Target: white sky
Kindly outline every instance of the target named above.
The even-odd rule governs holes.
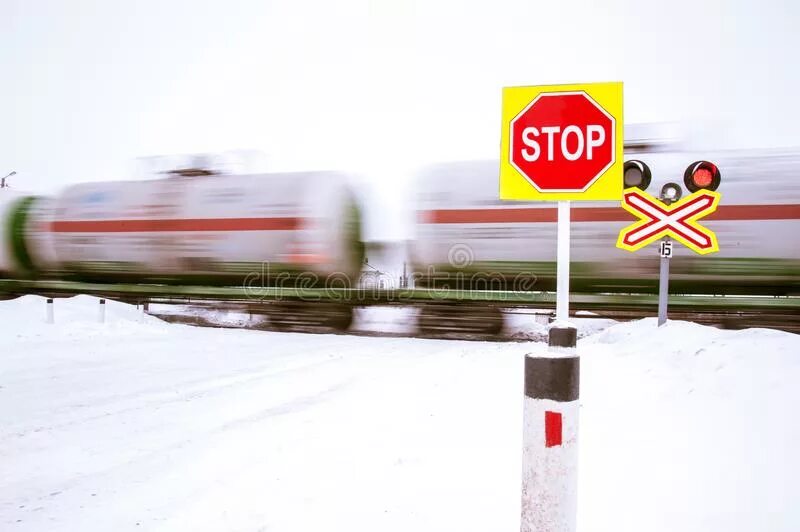
[[[622,80],[625,84],[625,122],[676,121],[695,125],[696,142],[729,146],[800,145],[797,54],[800,49],[800,9],[796,2],[646,1],[472,1],[458,0],[380,1],[136,0],[0,0],[0,103],[0,174],[15,170],[14,187],[49,192],[75,181],[130,178],[136,156],[248,149],[264,151],[270,171],[332,168],[360,170],[383,216],[401,211],[410,169],[430,161],[498,157],[501,86],[507,85]]]

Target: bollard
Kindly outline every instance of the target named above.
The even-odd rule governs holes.
[[[99,302],[99,315],[98,319],[99,323],[104,323],[105,321],[105,313],[106,303],[105,299],[100,299]]]
[[[46,323],[50,324],[54,324],[54,300],[48,297],[46,305],[47,310],[46,313]]]
[[[576,352],[577,330],[572,327],[552,327],[549,332],[548,353],[537,355],[528,354],[525,358],[525,392],[523,414],[522,507],[521,532],[574,532],[576,528],[577,494],[579,359]]]

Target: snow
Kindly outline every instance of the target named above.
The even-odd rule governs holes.
[[[547,349],[541,342],[492,343],[199,328],[162,322],[127,305],[109,301],[105,324],[97,323],[97,299],[85,297],[55,300],[55,325],[45,324],[45,300],[31,296],[0,303],[4,334],[0,338],[0,529],[18,531],[184,530],[503,531],[519,530],[523,355]],[[792,408],[800,401],[800,336],[768,330],[724,331],[679,321],[657,329],[654,319],[599,326],[589,319],[579,325],[582,362],[578,522],[580,531],[787,531],[800,529],[800,491],[798,487],[800,423]]]

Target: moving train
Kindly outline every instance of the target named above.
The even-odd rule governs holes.
[[[472,276],[484,283],[482,274],[495,273],[493,279],[502,278],[506,284],[516,279],[534,283],[539,290],[550,290],[555,288],[556,230],[557,209],[555,202],[510,202],[497,200],[498,161],[477,161],[436,165],[423,172],[419,189],[417,232],[412,248],[415,265],[432,273],[422,276],[417,286],[447,286]],[[747,155],[720,153],[711,158],[721,167],[720,207],[700,223],[717,233],[720,251],[702,256],[676,244],[670,272],[670,288],[680,294],[800,294],[800,178],[800,152],[771,152]],[[658,257],[656,245],[633,253],[615,247],[619,231],[636,220],[615,202],[571,202],[571,288],[578,292],[652,293],[657,290]],[[683,182],[685,167],[700,158],[697,154],[651,153],[636,157],[646,161],[654,176],[647,192],[658,197],[661,186],[669,182],[678,183],[688,195]]]
[[[364,261],[361,221],[362,214],[346,173],[310,172],[255,175],[225,175],[199,168],[177,169],[156,180],[88,183],[70,186],[54,197],[35,197],[3,192],[0,196],[0,275],[7,278],[49,278],[104,282],[144,282],[161,284],[295,286],[356,286]],[[408,257],[413,267],[413,286],[438,290],[552,290],[555,285],[555,204],[526,202],[500,202],[497,198],[498,161],[444,163],[424,169],[418,176],[415,237],[409,244]],[[722,170],[721,207],[703,223],[718,234],[720,253],[700,257],[678,246],[672,263],[671,290],[677,293],[710,294],[799,294],[800,285],[800,151],[758,153],[725,153],[702,157],[716,161]],[[649,293],[656,288],[658,257],[650,247],[634,254],[614,247],[619,230],[634,220],[614,202],[573,202],[571,288],[575,292],[610,293]],[[306,324],[345,329],[352,323],[352,305],[331,300],[311,302],[271,302],[267,312],[278,327]],[[424,306],[419,325],[424,329],[472,316],[471,326],[495,333],[502,324],[499,301],[487,303],[431,304]],[[654,187],[664,181],[678,181],[686,164],[701,157],[692,154],[654,152],[636,155],[652,167]]]
[[[172,171],[165,177],[152,180],[86,183],[68,187],[55,197],[32,197],[0,198],[0,238],[0,270],[5,277],[79,280],[94,282],[243,286],[252,287],[276,286],[313,288],[327,285],[347,288],[359,277],[364,253],[361,238],[361,213],[345,174],[333,172],[307,172],[261,175],[221,175],[198,167]],[[287,302],[267,307],[276,325],[305,324],[347,329],[352,319],[352,309],[346,305],[322,302],[312,307]]]
[[[435,165],[421,172],[417,208],[416,236],[410,248],[417,275],[414,285],[436,290],[543,291],[556,290],[556,235],[557,207],[555,203],[498,201],[498,161],[473,161]],[[699,222],[716,233],[721,251],[701,256],[676,244],[670,270],[670,293],[691,294],[800,295],[800,179],[800,152],[783,152],[698,154],[657,151],[635,154],[647,163],[653,176],[648,192],[657,197],[659,188],[669,182],[682,184],[686,167],[699,159],[711,159],[722,169],[719,189],[722,199],[717,211]],[[619,231],[636,220],[615,202],[571,202],[570,291],[597,294],[644,294],[657,292],[659,260],[655,245],[633,253],[615,247]],[[419,318],[421,329],[435,331],[442,328],[479,330],[484,333],[498,333],[504,321],[497,305],[465,305],[437,304],[425,307]]]

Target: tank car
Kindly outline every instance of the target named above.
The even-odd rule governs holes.
[[[416,235],[412,252],[418,286],[482,289],[519,289],[550,290],[555,288],[556,228],[556,203],[498,201],[498,161],[477,161],[442,164],[428,168],[420,175]],[[670,288],[673,293],[715,294],[796,294],[800,292],[800,184],[796,177],[800,169],[800,151],[751,153],[650,153],[636,154],[654,170],[651,194],[657,195],[661,185],[669,181],[681,182],[685,166],[700,158],[716,161],[722,171],[721,204],[716,212],[702,222],[718,234],[720,252],[710,256],[699,256],[677,245],[671,269]],[[615,247],[618,231],[635,220],[615,202],[573,202],[571,232],[571,290],[578,292],[650,293],[657,289],[658,255],[653,247],[633,254]]]
[[[280,285],[290,287],[349,286],[357,281],[363,259],[360,210],[349,187],[347,175],[334,172],[307,172],[254,175],[220,175],[202,171],[180,172],[155,180],[85,183],[69,187],[50,201],[31,197],[16,205],[13,215],[17,221],[17,245],[13,254],[17,264],[24,265],[14,275],[35,275],[103,282],[143,282],[173,284],[241,285],[245,282],[256,298],[261,287]],[[351,309],[337,308],[315,313],[340,328],[349,325]],[[281,320],[311,313],[303,304],[273,309]]]
[[[20,222],[13,216],[18,210],[19,203],[25,201],[25,196],[15,191],[5,188],[0,191],[0,275],[5,276],[12,276],[19,268],[15,258],[14,250],[16,243],[14,237],[14,229]]]

